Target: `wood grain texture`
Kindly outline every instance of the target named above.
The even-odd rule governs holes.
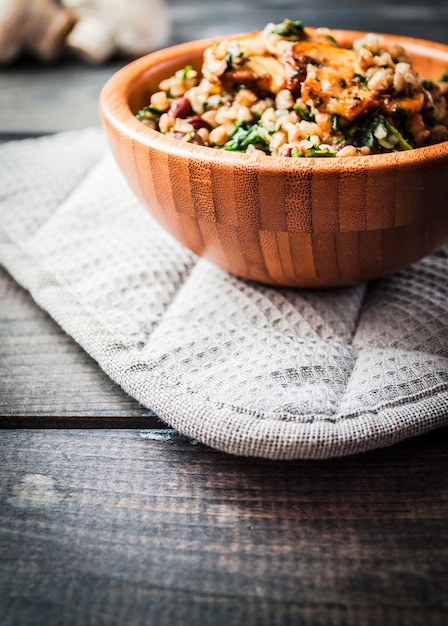
[[[232,274],[268,284],[295,287],[335,287],[373,280],[398,270],[422,258],[448,241],[448,216],[446,210],[448,187],[448,154],[446,142],[414,150],[361,157],[303,159],[244,154],[214,149],[177,140],[141,124],[133,115],[149,102],[149,95],[157,91],[161,80],[188,64],[200,69],[204,49],[211,44],[211,40],[200,40],[155,52],[129,64],[107,82],[100,95],[100,113],[115,158],[136,195],[165,229],[194,253],[206,258]],[[448,67],[448,46],[407,38],[385,36],[385,46],[398,42],[404,47],[423,76],[435,79]],[[350,45],[360,32],[332,31],[341,45]]]
[[[104,374],[96,362],[83,351],[45,312],[38,308],[29,295],[15,283],[6,271],[0,268],[0,426],[54,426],[54,419],[61,419],[61,426],[85,426],[83,419],[87,414],[91,419],[91,426],[100,427],[102,418],[109,418],[113,427],[128,425],[126,420],[134,420],[134,427],[144,428],[155,420],[153,414],[127,395]],[[72,421],[63,422],[66,417]]]
[[[0,481],[0,577],[2,626],[130,625],[188,626],[264,626],[302,626],[445,625],[448,608],[448,429],[381,451],[334,461],[279,463],[230,457],[181,438],[134,431],[3,431],[0,446],[2,469]]]

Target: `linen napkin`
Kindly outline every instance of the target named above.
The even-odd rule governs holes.
[[[162,230],[133,196],[109,152],[102,130],[95,128],[9,143],[0,147],[0,261],[41,306],[96,360],[101,368],[129,394],[182,434],[232,454],[278,459],[323,458],[353,454],[385,446],[448,424],[448,246],[398,273],[371,283],[321,291],[270,287],[238,279],[190,253]]]

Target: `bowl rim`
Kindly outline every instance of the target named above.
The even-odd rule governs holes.
[[[373,170],[399,166],[403,167],[412,166],[421,161],[448,159],[448,141],[405,151],[351,157],[337,158],[308,157],[304,158],[289,158],[273,155],[240,153],[231,151],[219,150],[213,147],[202,146],[169,137],[158,131],[150,128],[137,119],[129,104],[129,98],[132,91],[132,85],[138,81],[145,72],[160,64],[171,64],[179,56],[199,54],[214,41],[241,38],[252,34],[248,32],[198,39],[180,43],[151,52],[128,63],[111,75],[101,89],[99,97],[99,112],[102,120],[133,140],[169,155],[233,167],[237,164],[256,167],[268,171],[284,171],[291,172],[311,169],[324,172],[343,171],[348,169]],[[429,50],[446,61],[448,66],[448,45],[423,39],[387,33],[375,33],[383,38],[386,43],[399,43],[409,50],[423,54]],[[370,31],[331,29],[331,33],[336,36],[354,39],[367,35]],[[317,28],[307,27],[308,32]]]

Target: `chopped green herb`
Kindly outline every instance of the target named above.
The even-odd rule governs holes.
[[[321,148],[320,146],[311,146],[313,147],[307,149],[305,152],[305,157],[334,157],[336,154],[336,152],[332,150],[328,147]]]
[[[391,112],[393,116],[401,121],[402,121],[406,120],[409,116],[409,115],[406,109],[399,107],[395,107]]]
[[[355,73],[352,80],[357,83],[363,85],[365,85],[367,82],[367,78],[365,75],[357,73]]]
[[[191,65],[188,65],[184,67],[181,73],[181,78],[182,80],[186,80],[189,72],[193,69]]]
[[[230,139],[224,144],[223,149],[230,151],[234,151],[245,152],[249,146],[253,146],[255,148],[270,154],[269,143],[269,137],[264,128],[257,123],[254,124],[250,124],[246,122],[239,122],[231,134]]]
[[[331,125],[332,131],[337,132],[340,130],[339,121],[339,115],[335,114],[334,114],[332,115],[331,116]]]
[[[224,59],[228,70],[231,69],[232,69],[233,61],[233,56],[231,52],[230,51],[226,53],[225,59]]]
[[[289,19],[285,19],[282,24],[276,26],[271,32],[279,35],[283,37],[296,37],[302,35],[304,29],[302,21],[298,20],[294,21]]]
[[[136,118],[141,121],[145,119],[156,119],[161,116],[162,111],[156,107],[151,105],[147,105],[141,109],[136,113]]]
[[[223,103],[223,98],[219,95],[211,95],[209,99],[205,104],[204,102],[204,109],[205,111],[216,108],[220,107]]]
[[[297,103],[293,105],[293,110],[297,112],[301,118],[302,119],[306,121],[315,121],[314,115],[312,113],[307,107],[301,105]]]
[[[386,121],[386,127],[388,131],[396,140],[395,146],[398,145],[401,150],[411,150],[413,147],[402,135],[393,125]]]
[[[337,42],[334,36],[330,35],[331,34],[326,34],[325,37],[327,40],[328,41],[336,46],[338,46]]]
[[[448,70],[447,70],[443,72],[438,81],[439,82],[448,82]]]
[[[297,147],[294,147],[291,152],[291,157],[297,157],[295,158],[306,157],[316,157],[320,158],[325,157],[333,157],[337,155],[336,151],[332,150],[327,146],[322,147],[320,146],[312,146],[306,150],[304,155],[302,155]]]
[[[237,41],[229,41],[227,49],[227,53],[224,59],[227,65],[227,69],[230,69],[239,63],[240,63],[243,57],[243,54],[241,50]]]
[[[313,106],[317,109],[319,109],[323,104],[324,103],[321,97],[314,93],[310,93],[309,95],[310,97],[313,101]]]

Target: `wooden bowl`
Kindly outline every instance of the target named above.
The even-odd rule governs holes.
[[[388,154],[338,158],[291,158],[235,153],[179,141],[152,130],[135,118],[134,114],[147,103],[161,80],[187,65],[200,69],[202,53],[212,40],[199,40],[175,46],[149,54],[127,65],[109,79],[100,94],[100,114],[115,158],[134,192],[160,224],[191,251],[240,277],[275,285],[319,288],[352,284],[386,275],[418,260],[448,241],[448,142],[408,151]],[[385,44],[397,42],[404,46],[421,77],[436,79],[448,68],[448,46],[410,38],[384,35]],[[347,43],[366,34],[361,32],[335,31],[340,42]]]

